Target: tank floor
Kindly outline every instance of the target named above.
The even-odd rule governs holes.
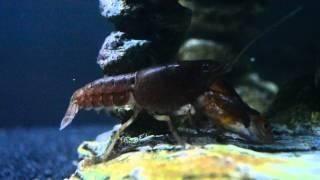
[[[79,127],[68,127],[65,131],[59,132],[58,127],[44,127],[22,128],[0,129],[0,179],[62,179],[69,176],[76,170],[75,162],[77,159],[77,147],[83,140],[94,140],[97,135],[109,129],[111,127],[103,126]]]

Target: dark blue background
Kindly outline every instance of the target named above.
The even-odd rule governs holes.
[[[68,101],[73,91],[88,82],[102,76],[102,72],[96,63],[97,54],[105,38],[113,28],[99,13],[98,0],[0,0],[0,126],[45,125],[54,125],[58,126],[67,106]],[[294,74],[300,74],[306,71],[311,71],[314,66],[314,55],[309,52],[310,47],[319,47],[319,1],[304,1],[272,0],[264,15],[258,18],[259,27],[264,28],[271,24],[298,6],[304,6],[304,10],[296,16],[258,42],[255,47],[247,54],[257,56],[256,67],[262,74],[270,79],[280,81],[286,79]],[[91,122],[111,122],[103,115],[97,115],[93,112],[80,112],[80,116],[77,116],[77,124]]]
[[[15,1],[7,0],[0,3],[0,108],[0,125],[39,125],[43,124],[58,125],[60,120],[64,114],[70,96],[75,89],[86,83],[102,76],[102,72],[96,63],[97,53],[106,36],[110,33],[112,26],[99,14],[98,1],[92,0],[23,0]],[[76,120],[86,119],[93,117],[90,121],[107,119],[105,117],[87,116],[94,113],[85,113]]]

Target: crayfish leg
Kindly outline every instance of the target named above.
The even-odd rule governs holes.
[[[172,120],[171,116],[168,121],[167,121],[169,129],[175,140],[176,140],[179,145],[185,145],[185,143],[182,139],[178,133],[178,132],[174,125],[172,121]]]
[[[75,116],[78,112],[80,108],[79,107],[79,106],[76,102],[72,101],[71,101],[64,117],[61,122],[60,127],[60,131],[62,130],[66,127],[71,123]]]
[[[158,115],[154,114],[153,116],[156,120],[161,121],[166,121],[168,125],[170,131],[174,138],[177,142],[178,144],[182,145],[186,144],[185,143],[179,135],[177,130],[173,124],[172,120],[173,118],[173,116],[165,115]]]
[[[110,142],[107,148],[104,152],[104,153],[100,155],[101,156],[97,158],[102,161],[103,161],[108,159],[115,146],[117,142],[120,138],[121,135],[125,130],[127,128],[133,123],[140,111],[141,110],[134,109],[134,113],[126,122],[122,124],[120,128],[113,133],[110,139]]]

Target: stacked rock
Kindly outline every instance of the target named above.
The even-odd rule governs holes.
[[[114,24],[115,31],[110,34],[106,39],[99,53],[98,59],[98,63],[104,71],[106,75],[114,75],[137,71],[138,70],[153,65],[167,63],[174,60],[174,58],[185,37],[186,32],[191,20],[191,11],[178,3],[178,0],[100,0],[100,4],[101,14]]]
[[[227,60],[233,59],[239,52],[256,34],[256,16],[264,10],[265,0],[208,0],[180,0],[180,3],[193,10],[193,15],[191,25],[188,34],[189,40],[186,41],[180,52],[180,58],[186,60],[200,59]]]
[[[174,61],[178,51],[185,38],[186,33],[191,21],[191,10],[180,5],[177,0],[100,0],[100,6],[101,14],[114,24],[114,30],[105,40],[98,56],[97,62],[104,71],[107,76],[122,74],[137,71],[141,69],[155,65],[164,64]],[[157,127],[156,132],[163,131],[167,131],[167,124],[154,120],[151,116],[146,113],[141,113],[134,124],[130,126],[127,130],[138,135],[141,129],[142,133],[146,129],[152,130],[154,126]],[[117,107],[110,112],[122,121],[128,119],[132,113],[131,107]]]

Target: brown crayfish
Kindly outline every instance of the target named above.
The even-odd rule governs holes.
[[[231,68],[241,55],[255,42],[265,34],[294,15],[302,9],[299,7],[276,23],[271,26],[250,42],[238,55],[232,62],[225,64],[218,63],[208,60],[186,61],[181,61],[177,63],[153,67],[127,74],[105,77],[92,82],[74,92],[71,98],[69,106],[60,126],[61,130],[71,123],[78,111],[83,108],[90,109],[98,109],[116,106],[122,106],[130,104],[133,108],[134,112],[132,116],[116,131],[106,151],[103,155],[103,159],[107,158],[121,134],[135,119],[141,110],[145,110],[159,120],[165,120],[169,122],[169,128],[179,142],[179,137],[176,133],[171,123],[171,117],[179,114],[191,112],[195,110],[206,114],[208,118],[218,123],[225,129],[237,133],[250,141],[258,143],[268,143],[272,142],[272,135],[271,130],[266,120],[256,111],[245,104],[233,88],[224,82],[223,77]],[[187,108],[188,110],[181,111]]]
[[[153,67],[138,71],[133,73],[102,78],[92,82],[81,88],[76,91],[71,98],[68,109],[61,123],[61,130],[71,123],[78,111],[83,108],[90,109],[98,109],[115,106],[123,106],[129,104],[133,107],[134,112],[131,118],[125,122],[115,134],[105,155],[108,156],[120,135],[135,119],[138,114],[141,110],[145,110],[151,114],[157,119],[162,120],[167,120],[170,128],[177,140],[181,142],[171,123],[171,117],[180,113],[182,108],[190,107],[203,112],[210,118],[220,123],[225,129],[230,130],[239,134],[251,141],[261,143],[267,143],[272,141],[271,132],[265,120],[254,110],[248,107],[235,92],[232,88],[220,82],[221,78],[228,70],[228,65],[219,64],[209,60],[199,60],[195,61],[184,61],[174,64]]]

